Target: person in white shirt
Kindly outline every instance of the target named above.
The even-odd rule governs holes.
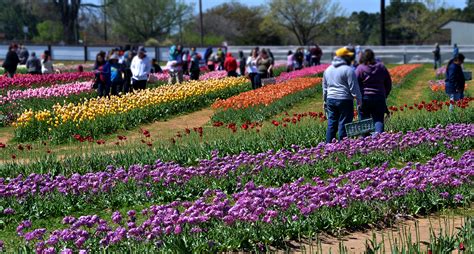
[[[54,73],[53,63],[51,59],[51,55],[49,50],[45,50],[43,54],[41,64],[41,70],[42,74],[50,74]]]
[[[257,50],[255,49],[253,49],[250,56],[248,57],[246,62],[247,72],[252,85],[252,89],[256,89],[257,87],[256,88],[255,78],[258,73],[257,64]]]
[[[181,83],[183,82],[183,58],[181,52],[182,48],[181,45],[175,46],[174,45],[170,47],[168,63],[167,62],[167,66],[169,73],[169,79],[168,83],[170,84]]]
[[[142,89],[146,89],[147,82],[149,75],[151,71],[151,62],[149,58],[147,57],[145,48],[143,47],[139,47],[138,52],[138,53],[133,59],[131,63],[132,81],[133,88],[136,90]]]

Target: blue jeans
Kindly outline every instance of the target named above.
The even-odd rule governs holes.
[[[110,83],[106,82],[104,85],[104,82],[99,82],[98,86],[98,90],[97,90],[99,98],[100,97],[108,96],[110,95],[110,91],[111,87]]]
[[[375,133],[382,133],[384,130],[384,117],[386,106],[386,101],[384,96],[363,96],[362,106],[360,112],[361,119],[363,120],[371,118],[373,119],[375,126]]]
[[[268,78],[268,74],[266,73],[259,73],[254,77],[255,79],[255,81],[254,81],[256,89],[261,88],[262,86],[262,79],[264,79]]]
[[[326,110],[328,121],[328,126],[326,134],[326,142],[329,143],[336,137],[337,132],[339,140],[340,140],[347,136],[345,128],[345,124],[352,122],[353,118],[353,111],[354,107],[353,104],[353,100],[346,100],[330,99],[328,98],[326,102]]]
[[[463,98],[464,97],[462,92],[457,92],[459,93],[448,93],[448,95],[450,99],[450,100],[455,102]],[[454,105],[450,104],[449,109],[451,111],[455,110],[454,109]]]
[[[437,60],[434,60],[434,68],[435,70],[441,67],[442,66],[441,59]]]

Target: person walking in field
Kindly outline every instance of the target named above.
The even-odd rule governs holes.
[[[18,55],[19,57],[20,63],[18,64],[25,65],[30,55],[29,52],[26,47],[22,44],[20,44],[20,50]]]
[[[245,76],[246,61],[243,51],[239,51],[239,71],[240,76]]]
[[[435,46],[435,50],[433,51],[434,57],[434,70],[435,70],[441,67],[441,54],[440,47],[438,43],[436,43]]]
[[[294,67],[294,64],[293,53],[290,49],[287,54],[287,70],[285,71],[289,72],[293,71]]]
[[[354,56],[354,52],[345,47],[344,47],[337,50],[331,65],[326,69],[323,75],[323,80],[322,84],[323,88],[323,106],[328,119],[328,126],[326,134],[326,142],[329,143],[338,135],[339,140],[341,140],[347,136],[345,128],[345,124],[352,122],[353,118],[354,106],[353,102],[355,97],[359,109],[362,103],[362,97],[355,72],[351,66]]]
[[[51,58],[51,54],[49,50],[45,50],[42,56],[42,62],[41,60],[42,68],[41,70],[42,74],[50,74],[54,73],[54,68],[53,63]]]
[[[179,83],[183,82],[182,57],[179,46],[180,45],[176,46],[173,45],[170,49],[169,56],[169,60],[167,64],[167,65],[169,72],[169,79],[168,83],[171,84]]]
[[[200,65],[201,55],[195,50],[197,49],[193,47],[191,50],[190,72],[190,79],[193,80],[199,80],[200,72]]]
[[[455,58],[459,53],[459,49],[457,44],[455,43],[453,47],[453,58]]]
[[[320,47],[316,44],[311,50],[311,66],[313,66],[320,65],[320,61],[322,56],[322,51]]]
[[[256,88],[258,88],[262,87],[262,79],[264,79],[269,78],[272,71],[273,64],[271,59],[266,49],[262,49],[259,56],[257,57],[256,62],[258,73],[255,78],[256,79],[255,84]]]
[[[17,68],[18,65],[20,61],[17,52],[18,47],[16,44],[12,43],[9,47],[5,60],[2,65],[3,69],[4,67],[5,73],[9,76],[7,77],[13,78],[16,72]]]
[[[237,77],[237,69],[238,67],[236,59],[234,58],[230,52],[228,52],[226,58],[224,62],[224,68],[227,72],[228,77]]]
[[[466,57],[462,54],[459,54],[449,61],[446,72],[445,90],[451,101],[455,102],[459,100],[464,98],[465,80],[464,74],[463,72],[462,65]],[[450,107],[450,111],[453,111],[454,107],[451,103]]]
[[[247,69],[247,73],[252,85],[252,89],[257,89],[256,82],[256,77],[258,73],[257,64],[257,58],[258,56],[257,49],[253,49],[251,52],[251,53],[247,59],[246,64]]]
[[[29,58],[26,63],[26,67],[28,72],[28,74],[41,74],[41,61],[36,57],[36,53],[34,52],[32,52]]]
[[[148,78],[151,71],[151,61],[146,54],[147,51],[146,51],[144,47],[139,47],[138,52],[138,53],[133,59],[130,67],[132,74],[132,81],[133,89],[137,90],[141,90],[146,89]]]
[[[103,53],[101,52],[96,55],[96,61],[94,66],[95,76],[95,81],[94,85],[97,89],[98,96],[100,97],[104,97],[109,95],[110,93],[110,86],[111,88],[110,79],[110,64],[105,60],[104,55],[105,57],[105,52]]]
[[[374,52],[370,49],[366,49],[361,56],[360,63],[356,69],[356,73],[362,97],[362,106],[360,109],[360,115],[362,120],[372,118],[375,124],[375,133],[382,133],[384,130],[384,115],[387,107],[386,103],[386,99],[389,95],[392,88],[392,81],[389,73],[385,66],[381,63],[376,61]]]
[[[123,90],[123,82],[124,84],[123,78],[124,68],[123,64],[119,64],[119,57],[117,53],[116,53],[111,56],[109,60],[110,68],[110,74],[111,94],[114,95],[119,95]]]

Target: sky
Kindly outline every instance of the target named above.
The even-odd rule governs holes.
[[[333,0],[338,1],[345,11],[347,15],[355,11],[378,12],[380,8],[380,0]],[[230,2],[227,0],[202,0],[203,9],[205,10],[226,2]],[[466,5],[466,0],[445,0],[446,5],[451,7],[460,8],[464,8]],[[256,6],[264,4],[268,1],[265,0],[235,0],[238,2],[252,6]],[[199,10],[198,0],[183,0],[187,3],[194,3],[196,14]],[[99,3],[103,0],[83,0],[83,2]],[[386,0],[386,3],[390,2],[390,0]]]

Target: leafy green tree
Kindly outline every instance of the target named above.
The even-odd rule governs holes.
[[[126,0],[117,0],[112,4],[108,5],[107,9],[112,21],[113,28],[117,33],[126,37],[131,42],[142,42],[152,38],[158,38],[168,36],[191,12],[191,7],[183,2],[176,0],[136,0],[132,1]]]
[[[61,23],[56,21],[48,20],[42,22],[37,24],[37,27],[38,35],[33,38],[33,42],[34,41],[38,43],[46,42],[51,43],[56,43],[60,41],[63,37],[63,27]]]
[[[27,35],[27,39],[31,38],[36,32],[37,19],[26,7],[15,0],[0,0],[0,5],[3,8],[0,8],[0,33],[4,33],[4,39],[9,40],[23,40],[24,38],[23,26],[27,26],[29,28],[29,32]]]
[[[330,3],[333,1],[327,0],[270,0],[269,3],[272,16],[275,18],[279,25],[283,26],[295,35],[300,45],[307,45],[316,37],[320,26],[338,13],[340,9],[338,3]]]
[[[387,8],[388,40],[393,43],[404,44],[408,44],[412,43],[421,44],[425,43],[441,32],[439,28],[443,23],[456,16],[455,10],[451,9],[445,9],[444,2],[437,0],[425,0],[421,1],[392,1],[390,6]]]
[[[467,0],[466,7],[463,12],[464,20],[468,22],[474,22],[474,0]]]

